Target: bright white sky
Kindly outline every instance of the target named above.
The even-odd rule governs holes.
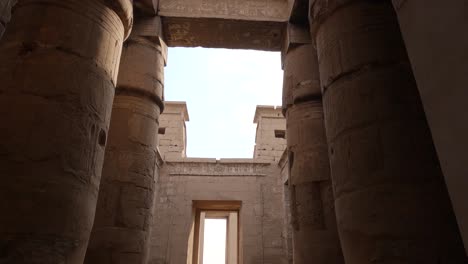
[[[227,219],[212,219],[206,218],[204,227],[203,260],[203,264],[223,264],[226,262],[225,259],[226,247]]]
[[[283,74],[279,52],[268,52],[240,50],[189,48],[169,48],[168,63],[165,69],[165,101],[187,101],[190,120],[187,124],[187,156],[192,157],[223,158],[252,158],[255,140],[255,126],[253,121],[256,105],[281,105]]]

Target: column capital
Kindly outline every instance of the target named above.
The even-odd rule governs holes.
[[[283,113],[286,114],[287,110],[291,105],[313,100],[321,100],[321,85],[319,76],[317,55],[315,47],[311,44],[294,44],[283,57],[283,68],[284,72],[283,85]]]
[[[124,45],[118,80],[116,93],[121,94],[131,94],[139,97],[143,96],[157,104],[162,112],[164,108],[164,69],[167,59],[167,46],[162,38],[161,18],[156,16],[137,16],[135,19],[135,25],[131,35]]]
[[[69,9],[76,13],[83,15],[85,14],[89,16],[109,17],[113,16],[108,11],[112,10],[121,20],[124,31],[124,39],[126,39],[130,34],[133,24],[133,0],[61,0],[17,0],[19,6],[24,6],[30,4],[35,4],[59,6],[63,8]],[[117,26],[113,24],[108,24],[112,27]]]
[[[301,25],[292,23],[288,23],[285,32],[283,43],[283,47],[281,53],[281,57],[282,69],[284,69],[284,62],[286,54],[294,47],[306,44],[311,44],[310,31],[308,25]]]
[[[155,45],[161,53],[164,59],[164,65],[168,64],[167,63],[167,58],[168,48],[165,42],[163,37],[163,33],[161,17],[157,16],[139,16],[135,18],[134,26],[130,38],[130,39],[134,41],[141,41],[143,45],[145,43],[152,45]]]
[[[110,8],[119,16],[122,21],[124,28],[124,38],[127,38],[129,36],[132,29],[133,21],[133,1],[131,0],[99,0],[102,2],[107,6]]]
[[[84,14],[84,12],[93,12],[89,10],[97,9],[100,10],[104,6],[112,10],[120,19],[124,28],[124,34],[125,38],[129,36],[132,29],[133,21],[133,0],[72,0],[18,0],[18,5],[24,5],[37,3],[46,4],[57,4],[61,6],[73,6],[79,8],[81,13]],[[104,13],[99,15],[105,15]]]

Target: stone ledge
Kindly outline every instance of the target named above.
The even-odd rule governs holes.
[[[265,177],[268,175],[266,174],[231,174],[215,175],[207,174],[199,173],[201,174],[195,173],[169,173],[169,176],[172,177],[216,177]]]
[[[224,164],[266,164],[270,165],[271,163],[255,159],[247,159],[237,158],[223,158],[219,160],[218,159],[217,163]]]
[[[286,22],[260,21],[248,21],[214,18],[197,18],[175,17],[166,17],[162,16],[164,39],[169,47],[193,47],[216,48],[243,49],[247,49],[271,51],[280,51],[282,46],[284,30],[286,25]]]
[[[166,163],[209,163],[213,164],[217,163],[217,159],[215,158],[195,158],[177,157],[178,158],[172,157],[167,157],[165,160]]]
[[[248,177],[264,177],[270,175],[270,168],[274,167],[277,165],[267,162],[257,161],[252,159],[248,160],[242,159],[228,159],[222,162],[215,159],[180,158],[176,160],[166,161],[165,166],[169,176],[197,176],[220,177],[237,177],[241,176]]]

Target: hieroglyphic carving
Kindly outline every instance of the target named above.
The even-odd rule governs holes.
[[[289,14],[288,1],[284,0],[200,0],[196,1],[174,0],[161,0],[159,4],[159,15],[164,16],[191,17],[206,17],[215,18],[234,19],[264,21],[287,21]]]
[[[247,21],[203,18],[191,18],[163,17],[163,26],[164,38],[168,46],[197,47],[242,49],[250,49],[276,51],[280,50],[282,43],[282,36],[284,28],[283,23],[274,22]]]
[[[185,162],[167,162],[166,165],[172,171],[168,174],[171,176],[236,176],[264,177],[268,175],[265,172],[265,167],[270,165],[266,163],[254,164],[256,163],[226,163],[222,164],[218,162],[216,163]]]

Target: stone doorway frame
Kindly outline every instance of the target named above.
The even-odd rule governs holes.
[[[203,243],[204,239],[203,235],[204,227],[204,220],[207,218],[223,218],[227,220],[226,227],[226,264],[242,264],[241,233],[241,218],[240,216],[242,201],[193,201],[193,218],[192,231],[189,237],[189,251],[187,263],[198,264],[203,264]]]

